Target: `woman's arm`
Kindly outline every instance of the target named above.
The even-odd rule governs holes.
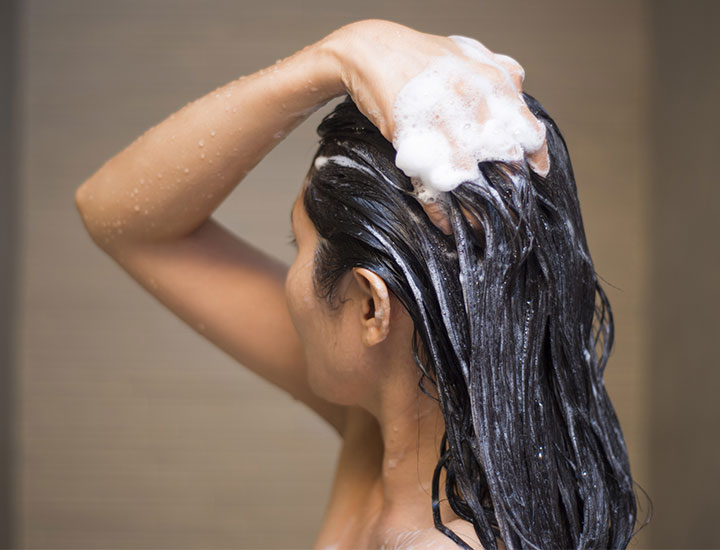
[[[396,125],[393,115],[397,96],[406,84],[425,69],[432,59],[449,55],[462,63],[455,87],[449,93],[456,97],[440,98],[473,105],[486,93],[504,101],[504,114],[512,104],[520,119],[526,119],[544,135],[544,128],[532,115],[520,95],[524,72],[519,64],[506,56],[496,54],[479,44],[483,54],[478,58],[448,37],[423,33],[399,24],[382,20],[364,20],[346,25],[319,41],[268,68],[229,83],[191,103],[150,130],[109,161],[76,191],[76,202],[88,229],[102,247],[111,247],[119,240],[159,240],[187,234],[203,223],[246,174],[286,135],[328,100],[347,91],[361,110],[380,130],[387,139],[394,142]],[[492,109],[471,107],[459,115],[483,124],[494,114]],[[547,149],[543,147],[527,156],[533,165],[545,171],[548,164]],[[438,125],[455,148],[455,136],[447,124],[457,121],[438,121]]]
[[[210,216],[240,181],[282,138],[325,102],[344,91],[334,64],[334,57],[325,50],[325,38],[270,67],[230,83],[189,104],[154,127],[106,163],[76,190],[74,201],[92,239],[136,281],[187,324],[240,363],[314,410],[342,435],[346,408],[317,397],[309,386],[303,346],[288,314],[284,285],[287,267],[228,230]]]
[[[107,162],[76,190],[75,198],[77,207],[89,232],[100,246],[109,251],[130,242],[147,242],[174,239],[190,233],[201,225],[253,167],[294,128],[330,99],[344,92],[333,57],[325,49],[324,39],[301,50],[270,67],[231,82],[194,101],[152,128]]]

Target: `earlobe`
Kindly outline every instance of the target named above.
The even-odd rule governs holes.
[[[390,302],[387,287],[383,279],[368,269],[356,267],[352,269],[353,275],[359,287],[361,296],[361,311],[362,339],[365,346],[371,346],[384,341],[389,332],[390,316]]]

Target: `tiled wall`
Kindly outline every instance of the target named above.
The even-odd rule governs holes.
[[[239,366],[168,312],[90,242],[73,204],[74,189],[108,159],[145,130],[191,100],[240,75],[265,67],[349,21],[369,17],[388,18],[434,34],[461,34],[477,38],[492,49],[516,57],[526,68],[525,89],[541,101],[563,131],[573,160],[591,252],[615,310],[617,327],[616,346],[605,377],[628,442],[636,481],[650,491],[647,469],[648,281],[649,144],[648,135],[650,30],[644,2],[422,2],[410,1],[349,3],[325,0],[298,2],[38,0],[25,2],[22,13],[22,171],[19,341],[19,543],[29,548],[162,548],[298,548],[310,546],[322,517],[339,443],[329,428],[291,398]],[[293,251],[285,244],[289,210],[307,168],[316,143],[314,128],[333,102],[280,143],[220,207],[215,216],[234,231],[288,262]]]

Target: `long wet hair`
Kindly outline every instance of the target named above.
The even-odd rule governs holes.
[[[414,323],[412,350],[419,372],[419,388],[438,401],[446,424],[433,481],[431,504],[435,527],[463,548],[469,548],[440,518],[439,485],[441,470],[446,470],[445,490],[453,512],[472,523],[483,548],[496,550],[498,538],[509,548],[625,548],[633,534],[637,510],[627,450],[622,431],[603,382],[603,374],[613,342],[613,322],[610,304],[596,276],[586,241],[571,163],[563,137],[552,119],[533,97],[523,94],[529,109],[546,126],[551,170],[544,179],[530,170],[526,163],[481,162],[482,185],[465,182],[445,196],[453,234],[446,235],[432,224],[414,195],[412,181],[394,165],[395,149],[347,96],[318,126],[320,142],[303,196],[304,206],[319,235],[313,276],[316,294],[332,308],[340,307],[336,290],[340,277],[353,267],[365,267],[381,277],[407,310]],[[436,398],[427,391],[428,382],[434,386]]]

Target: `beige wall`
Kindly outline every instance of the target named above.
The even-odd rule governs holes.
[[[716,30],[720,15],[720,2],[712,1],[682,3],[663,0],[654,7],[652,18],[655,53],[653,60],[653,117],[650,128],[654,153],[649,202],[651,207],[650,230],[652,234],[649,288],[650,366],[650,410],[649,470],[659,511],[652,541],[665,547],[720,548],[720,532],[716,524],[720,513],[720,437],[720,409],[718,397],[720,374],[717,345],[720,328],[720,245],[720,189],[717,172],[720,83],[720,36]]]
[[[22,171],[19,348],[19,505],[18,544],[30,548],[309,547],[323,514],[339,443],[328,427],[288,396],[248,372],[171,315],[94,246],[84,230],[73,204],[73,190],[105,161],[143,131],[193,99],[234,78],[267,66],[349,21],[369,17],[388,18],[431,33],[472,35],[494,50],[514,56],[526,67],[526,90],[540,100],[564,132],[574,164],[591,251],[616,313],[616,347],[605,376],[627,440],[636,481],[652,494],[648,472],[647,422],[649,237],[648,232],[649,155],[648,126],[650,39],[648,7],[644,2],[583,2],[373,1],[357,2],[318,0],[295,2],[34,0],[25,3],[22,13]],[[285,243],[289,210],[315,148],[315,127],[334,101],[293,133],[252,172],[215,214],[222,223],[288,262],[293,252]],[[638,538],[638,547],[647,547],[650,528]]]
[[[19,119],[17,115],[17,77],[18,61],[15,47],[18,41],[17,16],[16,2],[7,1],[0,3],[0,74],[4,75],[0,80],[0,161],[0,251],[0,548],[12,546],[15,519],[14,514],[16,473],[14,456],[16,447],[14,433],[17,426],[15,392],[17,371],[15,367],[17,332],[16,320],[18,303],[15,291],[17,284],[16,256],[19,245],[17,230],[20,218],[17,210],[19,185],[16,161],[19,149],[16,139]]]

